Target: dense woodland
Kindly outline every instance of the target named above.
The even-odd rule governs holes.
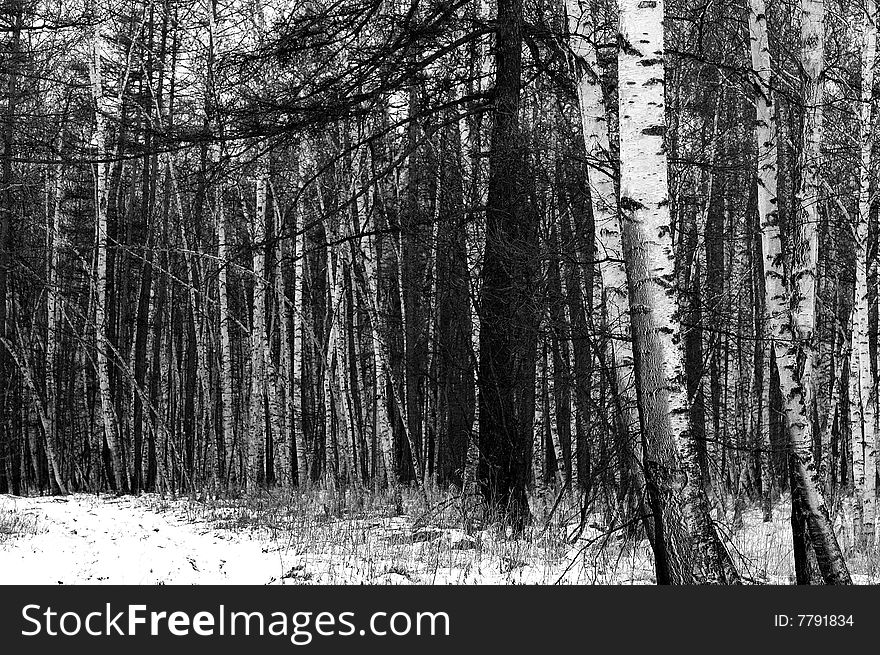
[[[118,0],[3,0],[0,19],[0,447],[0,493],[143,492],[235,494],[305,485],[396,490],[405,485],[476,497],[518,531],[548,513],[560,493],[649,537],[659,582],[741,582],[717,521],[759,504],[768,520],[775,500],[790,492],[797,581],[851,582],[831,520],[841,514],[863,550],[875,547],[878,413],[878,229],[875,156],[877,16],[874,0],[402,0]]]

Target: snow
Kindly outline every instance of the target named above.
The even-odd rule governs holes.
[[[574,523],[566,525],[564,520],[515,540],[495,525],[469,532],[447,525],[425,525],[406,516],[334,515],[325,508],[305,506],[306,499],[257,504],[226,501],[201,502],[185,498],[171,499],[150,495],[117,497],[77,494],[61,498],[0,496],[0,584],[556,584],[653,584],[654,575],[649,544],[625,539],[622,532],[593,521],[578,535]],[[787,508],[783,500],[774,509],[774,522],[763,523],[758,509],[744,513],[744,527],[731,535],[735,558],[748,580],[759,583],[792,584],[793,572]],[[876,564],[849,552],[856,583],[877,583]],[[842,547],[848,546],[842,533]]]
[[[581,542],[570,546],[552,534],[513,540],[495,526],[469,534],[458,528],[415,525],[411,517],[341,518],[326,516],[324,510],[308,513],[297,505],[268,512],[231,503],[210,505],[187,499],[170,500],[151,495],[117,497],[76,494],[61,498],[0,496],[0,517],[16,516],[20,525],[14,534],[0,534],[0,568],[3,584],[547,584],[561,581],[571,583],[609,582],[617,574],[619,554],[585,558]],[[637,568],[630,566],[626,582],[650,583],[653,570],[642,552]],[[595,538],[594,529],[586,529],[580,539]]]
[[[1,496],[0,512],[11,510],[34,519],[37,533],[17,537],[0,544],[0,568],[5,584],[68,584],[81,583],[132,584],[175,584],[253,583],[277,573],[278,563],[265,556],[260,541],[233,539],[218,530],[210,530],[201,522],[189,523],[181,506],[171,511],[156,511],[156,505],[147,497],[99,497],[88,495],[76,495],[63,498]]]

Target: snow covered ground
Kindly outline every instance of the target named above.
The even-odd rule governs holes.
[[[334,516],[324,511],[308,511],[294,499],[257,505],[215,501],[208,504],[187,499],[167,500],[154,495],[116,497],[78,494],[62,498],[0,496],[0,584],[450,584],[651,584],[654,580],[648,544],[624,540],[622,531],[609,531],[594,523],[575,538],[571,526],[555,524],[521,539],[512,539],[490,527],[470,535],[451,527],[439,527],[405,517],[372,517],[368,514]],[[779,504],[772,523],[763,523],[757,510],[744,513],[744,527],[732,534],[733,546],[744,575],[752,581],[791,584],[793,570],[786,506]],[[857,583],[876,582],[873,561],[855,558],[853,572]]]
[[[30,520],[36,533],[9,537],[0,543],[0,575],[5,584],[63,584],[86,583],[129,584],[257,583],[265,581],[278,572],[279,562],[268,557],[261,542],[244,539],[235,539],[219,530],[210,530],[202,523],[189,523],[181,511],[156,511],[155,502],[146,497],[99,497],[81,494],[62,498],[38,497],[34,498],[0,497],[0,513],[11,510]]]

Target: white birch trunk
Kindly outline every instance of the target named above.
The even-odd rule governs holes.
[[[253,269],[254,277],[253,318],[251,328],[251,371],[250,432],[248,436],[246,488],[253,490],[264,478],[266,435],[265,422],[266,360],[265,356],[268,348],[265,319],[265,294],[266,284],[264,247],[266,234],[266,218],[268,199],[268,173],[266,161],[259,161],[256,184],[256,206],[252,222],[252,243],[254,247]]]
[[[793,331],[796,319],[792,314],[789,292],[782,263],[783,253],[777,211],[777,130],[772,88],[770,81],[771,70],[765,6],[763,0],[750,0],[749,24],[752,65],[757,82],[755,138],[758,146],[757,181],[758,206],[764,267],[766,304],[783,399],[786,428],[790,446],[796,456],[795,481],[803,498],[809,533],[823,577],[827,583],[850,584],[851,580],[837,542],[819,486],[819,479],[812,456],[812,424],[807,414],[806,398],[797,371],[797,348]]]
[[[274,382],[275,386],[276,419],[278,427],[274,443],[276,451],[275,458],[276,476],[282,485],[291,485],[293,480],[292,462],[294,455],[293,442],[294,410],[292,394],[293,381],[292,363],[290,350],[289,311],[284,278],[284,263],[289,256],[290,236],[282,236],[282,217],[276,201],[273,205],[275,219],[276,243],[275,295],[277,304],[277,319],[279,328],[280,358],[278,375]],[[270,185],[274,199],[278,197],[273,186]]]
[[[305,234],[304,220],[300,218],[295,227],[294,252],[294,283],[292,328],[293,346],[292,374],[293,378],[292,401],[293,423],[290,428],[294,433],[297,462],[298,483],[301,487],[309,482],[308,450],[305,441],[305,432],[303,428],[302,394],[303,372],[302,356],[306,344],[302,318],[305,250],[304,246]],[[298,180],[304,181],[302,160],[298,164]],[[297,217],[302,216],[302,211],[297,211]]]
[[[803,362],[800,380],[803,391],[807,416],[812,418],[816,399],[816,350],[814,336],[816,324],[816,309],[820,188],[821,145],[823,133],[824,71],[824,0],[800,0],[801,34],[801,46],[800,61],[806,77],[803,88],[804,124],[804,139],[800,157],[800,182],[796,194],[799,213],[792,271],[796,305],[793,318],[794,335],[799,349],[799,357]],[[821,485],[821,471],[817,470]]]
[[[347,356],[346,305],[345,282],[346,252],[349,245],[345,242],[337,248],[334,297],[333,302],[334,312],[331,336],[333,343],[333,355],[336,365],[330,381],[333,395],[337,430],[336,437],[336,447],[339,454],[339,465],[341,469],[342,479],[351,482],[354,472],[351,467],[353,463],[352,442],[350,436],[351,421],[350,412],[350,388],[348,374],[350,363]]]
[[[620,149],[620,202],[621,220],[629,220],[643,239],[648,274],[644,282],[648,289],[655,328],[659,334],[672,433],[676,441],[686,441],[689,433],[688,404],[680,346],[680,329],[674,284],[675,278],[671,218],[668,206],[667,166],[663,139],[665,130],[663,78],[663,3],[643,3],[632,0],[622,0],[620,4],[620,31],[630,46],[621,48],[618,58],[619,73]]]
[[[127,489],[125,468],[123,463],[110,387],[109,341],[107,337],[106,310],[108,284],[107,273],[107,215],[109,195],[109,163],[105,160],[110,154],[107,147],[107,115],[109,108],[104,96],[102,73],[102,57],[106,44],[102,34],[103,23],[97,15],[95,4],[91,3],[93,26],[91,49],[90,78],[95,109],[95,129],[93,137],[96,159],[96,182],[95,205],[96,227],[96,280],[97,294],[95,308],[96,349],[97,371],[100,401],[104,432],[108,447],[117,492],[123,492]]]
[[[619,84],[620,170],[619,208],[632,312],[641,312],[643,325],[632,333],[642,352],[640,387],[643,400],[652,399],[642,411],[642,426],[646,433],[645,464],[654,470],[653,479],[662,508],[670,582],[685,583],[701,579],[712,571],[706,512],[697,509],[700,487],[699,471],[689,432],[689,412],[680,344],[671,220],[668,203],[667,163],[664,147],[665,128],[663,3],[620,0],[618,67]]]
[[[339,415],[340,435],[347,482],[356,486],[360,484],[356,459],[356,429],[353,414],[353,404],[350,373],[355,365],[350,355],[349,342],[349,337],[351,326],[348,320],[348,296],[346,292],[348,264],[348,243],[344,243],[341,247],[342,251],[341,255],[342,265],[339,273],[341,278],[340,321],[340,332],[337,344],[339,365],[336,385],[339,402],[337,409]]]
[[[546,377],[546,388],[548,407],[548,426],[556,460],[556,479],[561,488],[566,482],[566,471],[563,445],[560,437],[557,416],[558,411],[556,399],[555,370],[554,352],[552,346],[552,336],[547,334],[547,342],[543,350],[543,365]]]
[[[588,420],[589,407],[584,405],[579,401],[580,395],[577,388],[576,363],[575,359],[574,338],[570,308],[567,298],[569,298],[568,277],[565,265],[561,266],[560,283],[561,297],[566,300],[563,304],[562,312],[565,329],[564,336],[570,345],[568,349],[565,365],[568,372],[570,400],[569,431],[570,464],[571,468],[570,484],[572,491],[579,492],[578,443],[579,424],[584,435],[588,435],[586,424]],[[574,265],[575,278],[578,284],[583,284],[580,263]],[[560,221],[569,221],[569,212],[560,208],[557,216]],[[588,307],[584,310],[589,312]],[[592,283],[591,279],[588,284]]]
[[[546,426],[545,405],[546,383],[547,374],[546,365],[546,354],[542,347],[537,359],[535,382],[535,412],[533,422],[533,472],[535,483],[536,507],[532,506],[532,510],[538,520],[543,521],[546,515],[546,497],[547,487],[545,478],[546,472],[546,461],[545,457],[546,451],[545,436],[547,432]]]
[[[849,392],[852,445],[852,464],[855,489],[853,495],[854,525],[854,542],[861,548],[873,543],[876,518],[875,483],[876,466],[875,457],[875,421],[877,409],[876,386],[872,370],[869,343],[868,234],[869,230],[871,158],[873,135],[872,97],[877,40],[876,28],[873,22],[876,13],[874,0],[868,0],[863,26],[861,45],[860,163],[859,212],[854,232],[855,250],[855,284],[851,323]]]
[[[479,368],[480,338],[481,321],[476,301],[480,296],[480,277],[481,254],[485,249],[485,237],[480,224],[475,221],[465,227],[466,256],[470,278],[469,310],[471,319],[471,351],[473,359],[474,411],[471,428],[466,448],[465,470],[463,477],[463,493],[467,495],[476,493],[477,479],[477,472],[479,464],[478,433],[479,435],[480,401]]]
[[[750,0],[749,17],[750,52],[752,69],[756,79],[756,117],[755,136],[757,144],[757,190],[759,221],[762,231],[762,251],[764,248],[764,225],[771,220],[776,226],[777,196],[777,129],[771,78],[771,64],[765,4],[763,0]],[[762,387],[762,409],[764,413],[761,438],[762,450],[762,491],[764,503],[764,521],[772,519],[772,489],[770,427],[769,422],[771,353],[773,348],[773,336],[776,331],[768,321],[773,312],[770,302],[771,293],[779,293],[778,289],[774,291],[765,286],[766,305],[765,330],[763,337],[767,343],[764,354],[764,375]],[[764,275],[767,277],[765,254]],[[778,301],[774,308],[779,310]]]
[[[620,419],[627,436],[627,447],[637,460],[640,448],[635,435],[638,425],[634,387],[633,354],[631,340],[627,281],[619,221],[617,215],[617,201],[608,131],[607,112],[599,77],[599,69],[595,50],[589,41],[591,21],[588,8],[581,10],[576,0],[567,0],[570,45],[575,55],[583,61],[585,70],[577,77],[577,88],[583,136],[588,157],[602,165],[590,168],[590,193],[595,229],[596,248],[603,293],[604,325],[610,335],[607,341],[609,359],[613,366],[622,417]],[[636,474],[636,484],[640,490],[643,486],[640,464],[631,467]]]
[[[805,135],[801,157],[801,182],[797,197],[800,213],[798,254],[795,258],[793,273],[797,295],[797,304],[794,319],[795,336],[802,341],[809,352],[803,382],[810,406],[813,390],[809,388],[812,375],[812,338],[815,327],[816,280],[818,252],[821,146],[823,127],[823,84],[822,77],[824,65],[824,0],[801,0],[801,63],[806,76],[803,100],[805,109],[804,124]]]
[[[265,384],[273,460],[272,472],[275,477],[275,484],[288,482],[289,476],[289,467],[285,467],[285,459],[289,464],[289,451],[286,447],[287,433],[285,429],[285,411],[281,400],[282,394],[279,388],[287,378],[279,372],[279,368],[272,356],[272,339],[267,335],[262,342],[266,378]],[[266,300],[271,304],[277,301],[274,315],[275,321],[269,327],[269,332],[274,335],[276,328],[284,335],[284,312],[283,293],[279,296],[280,259],[276,258],[276,271],[264,271],[264,283],[267,294]],[[275,240],[280,241],[276,232],[268,240],[270,244]],[[276,252],[280,252],[280,247],[275,245]],[[266,307],[266,312],[268,317],[270,307]],[[268,478],[270,472],[267,467],[266,474]],[[285,351],[282,345],[281,352]],[[273,196],[273,207],[275,202]]]
[[[47,322],[45,352],[45,387],[46,391],[45,406],[47,421],[45,433],[47,458],[49,462],[50,472],[62,494],[67,492],[60,467],[60,460],[57,454],[58,420],[56,406],[57,383],[55,373],[59,317],[59,278],[58,271],[62,236],[65,225],[63,210],[63,197],[66,190],[62,174],[62,166],[55,167],[54,212],[52,225],[47,225]],[[59,141],[58,152],[62,150]]]
[[[218,184],[215,194],[215,208],[218,236],[218,255],[219,261],[218,284],[220,320],[220,349],[221,369],[220,376],[222,409],[221,418],[221,430],[224,442],[225,458],[225,485],[235,482],[237,468],[235,464],[236,452],[236,435],[233,408],[233,381],[232,352],[230,328],[231,317],[229,307],[229,278],[230,258],[222,186]],[[219,160],[219,144],[216,148],[217,153],[215,161]]]

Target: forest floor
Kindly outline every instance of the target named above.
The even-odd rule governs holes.
[[[395,513],[378,497],[360,496],[357,500],[332,498],[325,491],[304,495],[275,495],[245,500],[199,500],[183,497],[172,499],[155,495],[121,496],[77,494],[64,497],[18,497],[0,494],[0,584],[653,584],[654,574],[648,542],[627,537],[623,529],[604,526],[593,516],[581,530],[579,512],[560,506],[552,519],[514,539],[498,525],[464,531],[451,501],[439,502],[427,513],[414,494],[398,503]],[[758,509],[744,511],[739,529],[719,523],[743,575],[751,583],[792,584],[793,568],[787,500],[782,497],[774,508],[774,520],[765,524]],[[874,556],[859,555],[849,548],[843,520],[838,519],[839,536],[856,583],[880,583],[880,565]]]

